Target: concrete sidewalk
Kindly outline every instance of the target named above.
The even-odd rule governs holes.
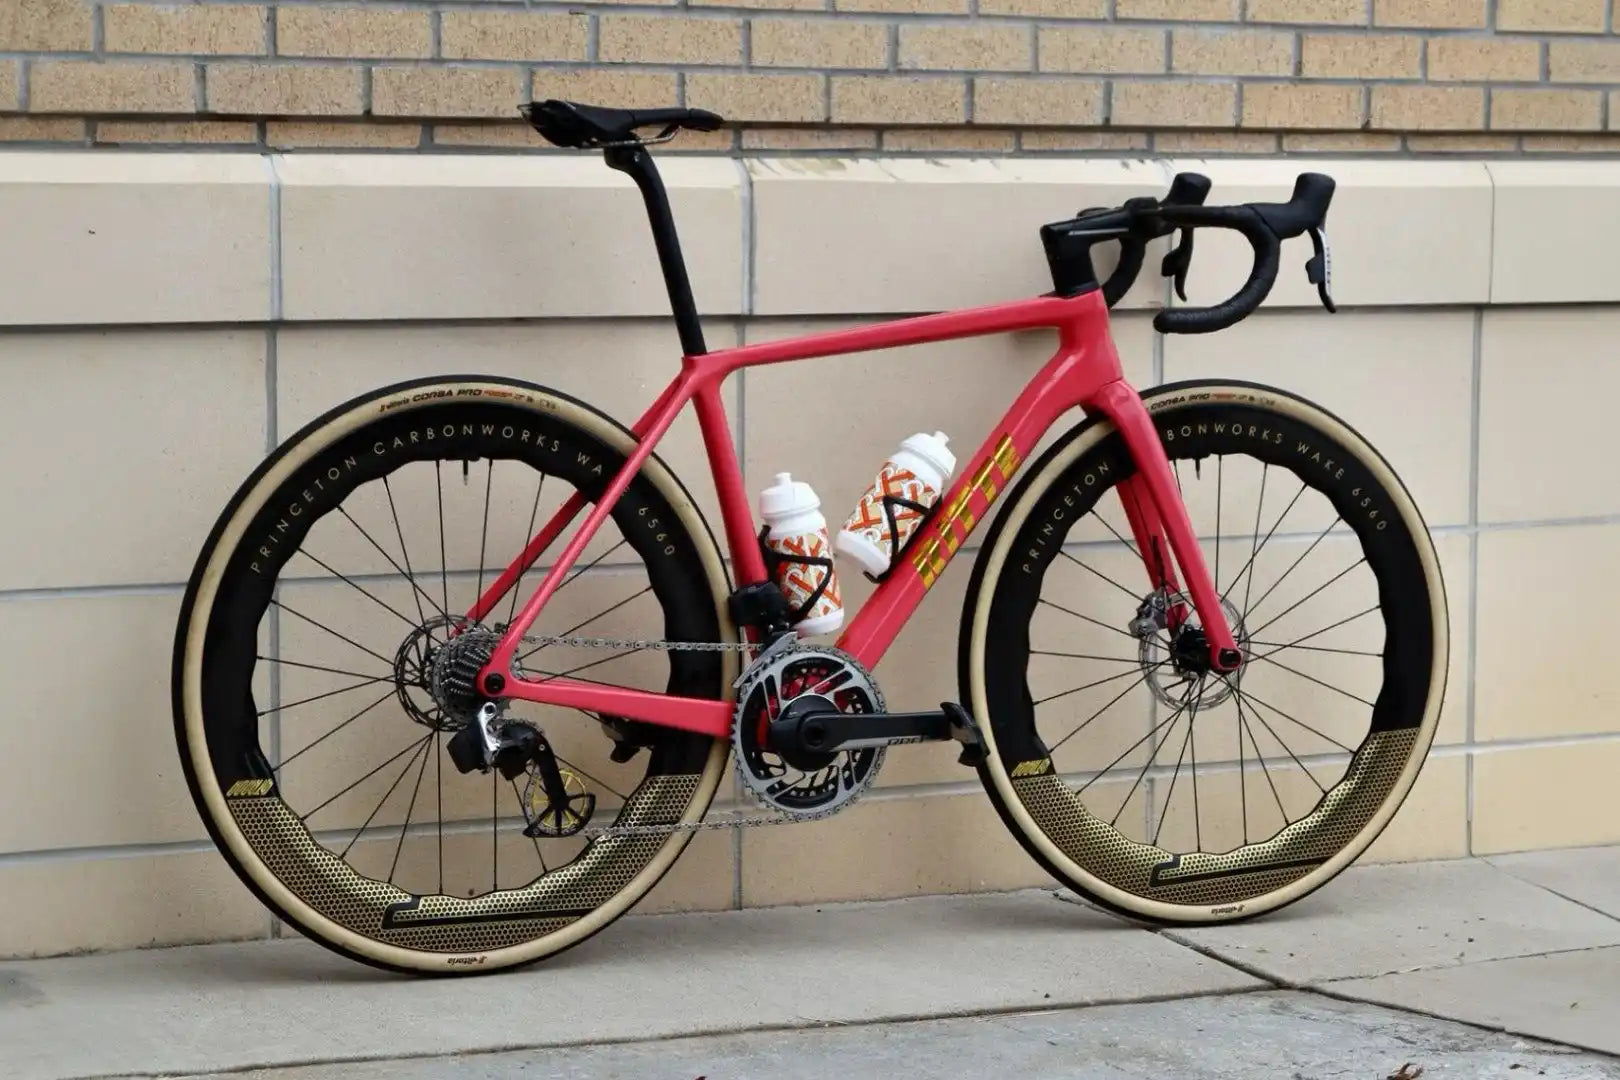
[[[144,1074],[208,1074],[225,1070],[521,1051],[518,1055],[285,1073],[290,1078],[680,1075],[678,1048],[647,1041],[758,1030],[806,1029],[789,1042],[822,1039],[810,1060],[915,1038],[907,1060],[939,1055],[940,1075],[980,1075],[960,1031],[991,1032],[987,1060],[1013,1063],[1018,1045],[1072,1050],[1048,1069],[1032,1058],[1015,1070],[1027,1076],[1243,1075],[1243,1071],[1149,1069],[1133,1046],[1158,1042],[1197,1050],[1199,1025],[1215,1030],[1212,1054],[1233,1065],[1299,1061],[1306,1030],[1338,1031],[1303,1076],[1385,1076],[1403,1061],[1375,1074],[1400,1044],[1463,1055],[1462,1076],[1507,1075],[1514,1043],[1411,1016],[1414,1011],[1592,1051],[1545,1076],[1620,1076],[1601,1054],[1620,1054],[1620,847],[1429,864],[1358,868],[1289,910],[1255,923],[1207,930],[1155,932],[1134,927],[1051,891],[677,916],[633,917],[550,963],[519,973],[468,980],[415,980],[374,972],[299,940],[210,946],[0,964],[0,1076],[16,1080]],[[766,1064],[783,1044],[780,1034],[754,1067],[707,1075],[800,1076]],[[965,1020],[897,1027],[880,1023],[942,1017],[1000,1017],[995,1025]],[[1110,1015],[1124,1026],[1110,1051],[1094,1034]],[[692,1062],[725,1060],[721,1050],[698,1042]],[[1340,1005],[1332,999],[1376,1003],[1409,1012]],[[1373,1033],[1409,1026],[1406,1042]],[[1097,1056],[1132,1063],[1098,1071]],[[533,1048],[590,1047],[536,1056]],[[1557,1056],[1557,1047],[1524,1052]]]

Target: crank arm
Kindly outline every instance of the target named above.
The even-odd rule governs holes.
[[[958,741],[964,744],[964,759],[972,752],[982,752],[982,745],[977,726],[963,707],[954,703],[943,703],[938,711],[870,714],[850,714],[829,710],[806,715],[799,721],[798,734],[800,742],[805,749],[818,754],[927,741]]]

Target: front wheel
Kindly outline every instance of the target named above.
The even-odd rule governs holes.
[[[1318,406],[1273,388],[1224,381],[1174,384],[1144,394],[1245,662],[1231,677],[1210,672],[1199,656],[1197,623],[1138,636],[1130,626],[1150,588],[1121,503],[1120,483],[1137,472],[1120,434],[1107,422],[1083,422],[1030,467],[987,540],[969,588],[960,648],[963,694],[981,723],[987,750],[979,776],[1004,821],[1034,859],[1078,893],[1116,912],[1157,923],[1204,924],[1252,917],[1289,905],[1335,877],[1375,841],[1412,789],[1433,738],[1444,694],[1448,646],[1447,606],[1437,557],[1418,509],[1390,467],[1353,429]]]

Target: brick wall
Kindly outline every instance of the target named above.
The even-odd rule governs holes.
[[[534,94],[644,107],[679,102],[718,110],[741,129],[680,140],[682,149],[793,147],[912,150],[1332,150],[1603,151],[1620,141],[1620,44],[1613,34],[1612,0],[664,0],[402,2],[185,3],[0,0],[0,137],[6,140],[381,146],[538,145],[515,120],[514,106]]]

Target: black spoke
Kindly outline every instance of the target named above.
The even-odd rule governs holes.
[[[1259,553],[1263,550],[1306,489],[1306,485],[1302,480],[1300,488],[1251,555],[1249,567],[1248,583],[1245,590],[1245,603],[1244,612],[1245,618],[1252,609],[1247,600],[1252,590],[1254,575],[1252,568]]]
[[[445,539],[445,526],[442,487],[442,478],[441,461],[434,460],[439,524],[439,535],[441,551],[441,585],[444,603],[444,609],[447,613],[449,607],[447,578],[448,574],[448,566],[447,551]]]
[[[1251,636],[1262,632],[1351,572],[1367,562],[1364,556],[1342,571],[1278,615],[1250,632]]]
[[[1140,559],[1140,553],[1134,544],[1127,539],[1106,520],[1098,510],[1094,509],[1091,513],[1114,537],[1136,556]],[[1123,498],[1120,503],[1123,507]]]
[[[342,796],[355,788],[409,752],[420,747],[431,734],[420,740],[414,740],[396,753],[355,781],[300,817],[299,821],[306,821],[315,814]]]
[[[489,459],[488,466],[479,558],[478,579],[476,598],[481,599],[483,595],[482,582],[484,573],[487,548],[487,531],[493,475],[493,459]]]
[[[553,598],[586,572],[599,564],[620,547],[627,543],[627,539],[621,538],[620,540],[587,564],[574,570],[558,587],[552,594]],[[551,646],[544,644],[529,652],[519,655],[518,660],[524,660]]]
[[[1240,711],[1238,717],[1237,738],[1240,761],[1240,766],[1238,775],[1240,798],[1240,808],[1242,820],[1242,842],[1245,847],[1248,843],[1247,815],[1246,800],[1246,782],[1245,759],[1243,741],[1242,719]]]
[[[535,681],[542,683],[558,678],[572,676],[581,671],[602,665],[646,650],[642,648],[631,648],[614,653],[605,658],[587,662],[555,674],[543,673],[545,677]],[[604,682],[598,685],[612,685]],[[583,681],[596,682],[596,680],[581,680]]]
[[[1067,735],[1047,751],[1049,757],[1057,751],[1063,745],[1138,686],[1146,682],[1148,676],[1144,672],[1131,684],[1081,723]]]
[[[1189,742],[1191,774],[1193,793],[1195,836],[1195,850],[1202,852],[1200,814],[1198,790],[1198,765],[1196,755],[1195,725],[1197,706],[1201,703],[1203,686],[1200,680],[1198,697],[1189,716]],[[1172,793],[1167,793],[1166,812],[1169,806],[1169,794],[1173,793],[1174,777],[1172,777]]]
[[[364,708],[360,710],[318,738],[295,753],[281,761],[276,770],[278,774],[290,763],[378,706],[394,697],[395,691],[391,689],[389,691]]]
[[[1264,646],[1272,649],[1271,653],[1254,655],[1250,659],[1264,659],[1277,652],[1293,649],[1304,651],[1378,658],[1382,658],[1384,653],[1367,650],[1355,650],[1272,642],[1258,642],[1250,640],[1250,644]]]
[[[1282,710],[1269,702],[1259,698],[1255,695],[1229,683],[1239,698],[1250,703],[1250,709],[1259,718],[1259,713],[1254,705],[1262,705],[1276,714],[1332,744],[1347,753],[1354,754],[1355,751]]]
[[[1068,552],[1060,548],[1059,554],[1124,593],[1135,601],[1140,601],[1141,595],[1130,589],[1082,561]]]
[[[414,630],[420,625],[413,621],[383,600],[309,552],[300,548],[298,553],[303,555],[349,586],[368,598],[392,614]]]
[[[1302,636],[1287,644],[1279,645],[1270,651],[1275,652],[1290,648],[1312,648],[1300,645],[1300,643],[1328,632],[1379,610],[1379,606],[1375,605],[1356,614],[1340,620],[1321,629]],[[1275,644],[1271,643],[1256,642],[1251,637],[1250,644]],[[1259,658],[1258,654],[1250,659]]]
[[[1032,707],[1036,707],[1054,700],[1127,677],[1136,672],[1128,670],[1117,674],[1102,678],[1032,702]],[[1148,671],[1155,670],[1170,661],[1165,660],[1157,662],[1149,667]]]
[[[261,711],[257,714],[259,718],[283,711],[359,689],[389,680],[392,676],[384,676],[370,679],[334,690],[326,692]]]
[[[391,669],[394,661],[381,655],[323,624],[293,609],[276,599],[272,597],[269,602],[279,610],[284,611],[375,658],[381,661]]]
[[[643,595],[651,591],[653,587],[649,584],[630,596],[614,604],[608,608],[578,623],[555,636],[566,637],[633,601]]]
[[[391,868],[389,873],[388,882],[393,884],[408,827],[414,814],[414,807],[420,792],[422,781],[424,776],[429,754],[424,752],[421,761],[417,778],[404,822],[401,827],[400,834]]]
[[[1264,462],[1262,472],[1262,478],[1256,510],[1254,541],[1251,546],[1251,555],[1229,586],[1227,592],[1220,595],[1223,603],[1227,600],[1227,593],[1234,589],[1239,579],[1247,579],[1244,610],[1246,611],[1248,606],[1247,600],[1249,591],[1252,587],[1252,568],[1258,553],[1260,536],[1259,527],[1262,516],[1265,487],[1269,474],[1269,462]]]
[[[1080,654],[1061,651],[1031,649],[1028,654],[1078,659],[1112,663],[1135,664],[1141,663],[1139,657],[1120,658],[1086,654]]]
[[[528,808],[518,788],[514,779],[511,783],[514,794],[517,799],[521,815],[527,823],[528,817]],[[540,847],[538,837],[531,837],[536,855],[540,862],[543,873],[550,873]]]
[[[434,750],[437,796],[438,870],[439,879],[438,892],[442,895],[444,891],[443,826],[442,797],[442,731],[434,730]]]
[[[491,892],[498,891],[498,845],[499,841],[498,824],[499,820],[498,809],[498,778],[499,774],[497,770],[491,770],[491,785],[492,827],[491,835],[492,843],[492,883]]]
[[[1238,695],[1235,699],[1240,724],[1247,731],[1263,773],[1276,801],[1284,827],[1290,824],[1290,820],[1270,773],[1264,755],[1259,749],[1257,740],[1248,724],[1243,712],[1242,701],[1242,696]]]
[[[528,528],[525,536],[531,539],[535,536],[535,524],[546,474],[540,473]],[[508,626],[515,620],[516,608],[523,578],[532,563],[523,567],[511,590],[511,604],[509,609]]]
[[[618,797],[623,805],[629,802],[628,796],[607,784],[560,755],[557,755],[557,760],[570,768],[570,769]]]
[[[1043,598],[1038,598],[1038,602],[1054,608],[1072,616],[1126,637],[1133,641],[1139,641],[1136,635],[1108,624],[1096,619],[1079,613]]]
[[[1326,791],[1291,748],[1277,733],[1261,713],[1256,709],[1251,708],[1251,712],[1285,751],[1300,770],[1324,795]]]
[[[1217,516],[1215,534],[1214,570],[1212,579],[1215,589],[1219,591],[1219,578],[1221,543],[1221,513],[1224,455],[1217,455]]]
[[[391,674],[378,677],[369,674],[301,662],[295,662],[269,656],[257,655],[255,659],[284,666],[288,666],[341,675],[348,677],[362,679],[368,679],[391,678]]]
[[[367,818],[351,838],[338,857],[343,860],[355,844],[369,827],[371,823],[408,773],[411,766],[415,764],[418,756],[426,746],[431,736],[424,736],[416,745],[415,749],[398,775],[390,785]]]
[[[1136,749],[1152,739],[1155,734],[1168,725],[1169,729],[1155,746],[1110,824],[1113,825],[1145,778],[1157,757],[1158,752],[1172,735],[1175,721],[1187,710],[1189,695],[1185,695],[1182,703],[1164,720],[1158,723],[1077,790],[1075,794],[1080,794],[1104,775]]]
[[[1305,673],[1271,658],[1271,653],[1254,659],[1262,659],[1271,664],[1298,677],[1314,683],[1360,703],[1370,708],[1374,707],[1374,703],[1318,678]]]
[[[1275,590],[1293,571],[1331,532],[1334,527],[1342,521],[1342,517],[1336,515],[1335,519],[1329,525],[1284,572],[1248,610],[1257,610]]]
[[[411,587],[420,622],[424,624],[428,621],[421,603],[424,598],[437,610],[437,605],[431,596],[425,593],[415,581],[407,550],[405,546],[402,531],[386,476],[383,480],[401,549],[405,560],[405,566],[401,566],[362,525],[340,505],[336,508],[388,562],[398,572],[404,575]],[[439,614],[448,616],[441,609]]]

